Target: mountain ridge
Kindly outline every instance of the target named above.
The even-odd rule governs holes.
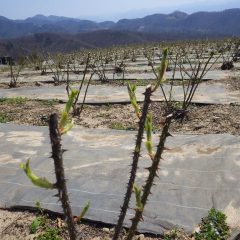
[[[43,15],[39,15],[23,20],[11,20],[0,16],[0,56],[7,56],[5,55],[16,56],[27,55],[33,52],[71,52],[83,49],[109,47],[118,45],[141,44],[164,41],[203,39],[215,39],[234,36],[240,37],[240,21],[240,9],[231,9],[219,12],[197,12],[193,14],[187,14],[183,12],[177,11],[170,14],[155,14],[149,15],[143,18],[129,19],[122,19],[116,22],[108,21],[100,22],[55,16],[51,15],[47,17]]]
[[[209,12],[203,11],[190,14],[179,11],[175,11],[169,14],[164,14],[158,13],[146,16],[142,18],[128,19],[122,19],[116,22],[111,21],[97,22],[89,20],[83,20],[76,18],[71,18],[67,17],[50,15],[51,16],[45,16],[40,14],[21,20],[12,20],[0,15],[0,39],[16,38],[33,35],[37,33],[44,33],[48,32],[57,33],[67,33],[74,34],[95,31],[104,30],[123,31],[151,33],[160,33],[164,31],[170,32],[171,31],[191,31],[191,30],[208,33],[215,32],[228,35],[240,36],[240,24],[235,24],[240,22],[240,8],[235,8],[222,11]]]

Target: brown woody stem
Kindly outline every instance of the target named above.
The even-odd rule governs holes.
[[[160,161],[162,157],[162,155],[167,137],[170,136],[169,131],[170,123],[171,125],[172,116],[168,116],[165,121],[162,131],[157,148],[157,151],[151,166],[148,170],[149,170],[149,174],[144,187],[143,188],[143,193],[141,198],[141,202],[143,207],[142,209],[136,209],[134,218],[132,220],[132,224],[130,228],[128,233],[127,240],[131,240],[136,232],[137,226],[140,220],[143,218],[142,213],[147,202],[149,194],[151,193],[151,189],[153,185],[155,177],[157,176],[157,173],[159,166]]]
[[[52,157],[54,161],[55,172],[56,176],[56,187],[58,190],[58,196],[62,204],[63,212],[67,219],[67,223],[69,235],[71,240],[76,240],[76,232],[73,220],[71,207],[70,204],[67,189],[65,176],[64,172],[63,159],[62,154],[63,156],[63,151],[61,143],[61,135],[59,131],[58,124],[58,115],[53,113],[50,117],[49,126],[50,137],[52,149]]]
[[[145,124],[146,119],[150,102],[151,92],[152,94],[151,86],[148,86],[144,94],[145,95],[144,102],[144,103],[141,116],[138,124],[139,124],[138,132],[136,137],[137,137],[136,141],[135,148],[133,155],[132,163],[129,181],[127,185],[127,189],[122,207],[121,206],[121,211],[119,216],[117,226],[116,224],[114,235],[112,239],[117,240],[119,237],[126,214],[129,204],[132,193],[133,187],[135,181],[138,164],[143,137]]]

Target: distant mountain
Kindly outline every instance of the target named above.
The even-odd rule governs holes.
[[[51,24],[43,24],[39,25],[35,23],[31,22],[28,22],[28,20],[22,21],[15,20],[17,21],[12,20],[2,17],[0,17],[0,38],[15,38],[24,36],[31,35],[37,32],[39,33],[44,32],[61,32],[66,31],[55,25]]]
[[[100,23],[92,21],[65,17],[36,15],[36,16],[28,18],[24,20],[11,20],[0,16],[0,38],[16,38],[24,36],[29,36],[38,33],[44,33],[48,32],[55,33],[69,33],[74,34],[95,31],[106,30],[134,32],[151,33],[174,32],[184,32],[189,31],[197,32],[211,36],[212,33],[222,34],[228,36],[240,36],[240,8],[235,9],[231,9],[219,12],[198,12],[189,15],[183,12],[177,11],[170,14],[156,14],[147,16],[143,18],[129,19],[123,19],[115,23],[111,21],[100,22]]]
[[[199,12],[189,15],[183,12],[177,11],[170,14],[157,14],[135,19],[122,19],[116,23],[108,21],[98,23],[93,21],[62,17],[37,15],[33,17],[22,20],[11,20],[0,16],[0,56],[5,55],[10,55],[14,56],[25,55],[35,51],[48,52],[70,52],[84,48],[88,48],[107,47],[115,45],[155,42],[165,40],[197,39],[216,38],[222,38],[228,36],[240,36],[240,9],[231,9],[220,12]]]
[[[99,23],[87,20],[83,20],[72,18],[54,16],[50,16],[36,15],[36,16],[28,18],[24,20],[11,20],[4,17],[0,16],[0,38],[16,38],[24,36],[32,35],[36,33],[52,32],[53,33],[73,33],[71,34],[107,29],[111,28],[114,24],[114,22],[108,21],[103,22]]]
[[[240,9],[230,9],[220,12],[200,12],[194,13],[189,15],[185,13],[177,11],[171,14],[156,14],[137,19],[130,19],[132,20],[125,19],[118,21],[113,27],[113,29],[132,31],[145,32],[151,32],[174,31],[196,31],[211,34],[211,32],[216,32],[220,34],[240,36],[240,24],[238,24],[240,21]]]

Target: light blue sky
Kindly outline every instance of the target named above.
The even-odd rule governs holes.
[[[178,10],[185,11],[189,13],[197,11],[216,11],[228,8],[240,8],[240,0],[123,0],[119,1],[109,0],[0,0],[0,15],[13,19],[21,19],[36,15],[37,14],[52,15],[81,18],[86,18],[98,20],[117,20],[120,18],[132,18],[146,16],[144,15],[155,13],[169,13]]]

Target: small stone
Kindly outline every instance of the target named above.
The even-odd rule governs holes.
[[[110,229],[108,228],[103,228],[103,232],[110,233]]]
[[[101,240],[101,238],[99,237],[96,237],[92,238],[92,240]]]
[[[141,234],[137,236],[137,240],[144,240],[145,238],[144,234]]]

